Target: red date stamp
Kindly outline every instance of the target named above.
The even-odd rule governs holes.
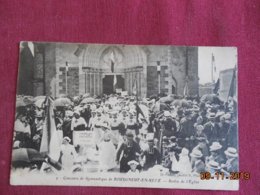
[[[245,180],[249,180],[250,178],[250,173],[248,172],[231,172],[228,174],[227,174],[223,172],[216,172],[212,174],[213,173],[207,172],[204,172],[200,173],[200,179],[203,180],[209,180],[213,179],[218,180],[238,180],[242,179]]]

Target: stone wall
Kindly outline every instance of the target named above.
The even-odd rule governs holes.
[[[100,64],[93,64],[91,59],[95,56],[95,58],[100,58],[95,63],[101,63],[102,59],[105,55],[103,51],[106,51],[109,46],[97,45],[93,46],[94,49],[91,50],[92,46],[89,45],[85,47],[80,55],[74,55],[78,47],[78,44],[49,43],[47,44],[35,43],[36,47],[34,61],[34,95],[43,95],[44,90],[43,88],[44,84],[43,71],[43,63],[45,63],[45,94],[55,97],[66,93],[65,71],[66,63],[67,62],[69,66],[68,87],[68,94],[72,96],[82,94],[86,92],[95,95],[102,94],[102,78],[108,73],[101,71],[94,74],[85,74],[81,69],[92,63],[92,68],[97,69],[96,66],[100,66]],[[159,63],[161,68],[160,75],[160,93],[170,94],[173,93],[172,88],[174,88],[176,94],[183,95],[185,83],[188,82],[189,92],[190,95],[198,95],[198,47],[192,47],[158,46],[117,46],[118,53],[117,55],[122,57],[122,63],[126,65],[127,69],[136,67],[135,65],[143,65],[138,67],[142,67],[143,71],[140,75],[140,79],[138,87],[142,93],[142,96],[149,96],[158,94],[158,84],[159,86],[157,67]],[[131,75],[124,73],[125,68],[121,70],[121,72],[125,78],[125,88],[131,93]],[[88,52],[92,53],[92,57],[88,53]],[[99,86],[95,88],[94,84]]]

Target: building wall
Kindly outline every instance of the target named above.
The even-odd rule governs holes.
[[[227,70],[220,71],[219,76],[220,85],[219,88],[219,96],[222,101],[227,101],[227,100],[229,93],[234,72],[234,69],[225,69]],[[235,86],[235,90],[234,88],[235,93],[234,96],[236,100],[237,98],[237,89],[236,85],[237,81],[235,76],[235,82],[234,80]]]
[[[138,92],[145,96],[157,95],[159,91],[158,86],[158,77],[157,66],[159,62],[161,68],[160,75],[160,93],[172,94],[172,84],[176,89],[176,94],[183,95],[184,88],[186,80],[188,83],[190,95],[198,95],[198,47],[192,47],[157,46],[128,46],[120,45],[115,47],[120,59],[117,72],[124,76],[125,82],[125,89],[132,93],[133,80],[137,73],[138,81]],[[111,46],[107,45],[84,45],[80,55],[74,55],[79,45],[73,44],[51,43],[53,44],[44,44],[45,48],[45,63],[46,69],[45,73],[46,81],[46,94],[56,97],[66,93],[65,80],[65,73],[66,61],[69,65],[68,88],[68,94],[72,96],[82,94],[86,92],[92,95],[98,95],[102,94],[102,79],[110,70],[108,65],[104,71],[99,68],[101,63],[109,63],[106,58]],[[43,54],[41,50],[37,50],[35,58],[35,62],[36,66],[34,76],[42,80]],[[34,95],[42,95],[43,91],[43,83],[39,82],[35,87],[35,91]],[[141,72],[131,73],[131,69],[136,71],[136,67],[142,67]],[[84,67],[91,67],[92,69],[86,73],[82,71]],[[124,70],[129,72],[122,72]]]
[[[176,94],[183,95],[184,88],[186,80],[188,81],[189,93],[191,95],[198,95],[198,47],[185,47],[163,46],[148,46],[149,53],[148,57],[147,68],[148,69],[147,88],[148,91],[147,96],[154,95],[158,93],[158,76],[157,69],[158,61],[161,67],[160,82],[160,93],[171,94],[172,92],[172,84],[176,89]]]

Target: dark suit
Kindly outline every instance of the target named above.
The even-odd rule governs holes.
[[[206,135],[209,142],[209,144],[210,144],[215,141],[218,141],[219,126],[215,123],[211,124],[213,123],[209,122],[205,124],[204,127],[204,132]]]
[[[129,161],[133,160],[137,160],[137,156],[136,153],[140,153],[141,150],[139,145],[136,142],[132,141],[134,142],[130,145],[126,143],[122,143],[122,144],[119,148],[118,152],[117,153],[116,160],[119,161],[120,161],[120,172],[127,172],[130,168],[128,164]],[[120,160],[120,158],[122,154],[122,158]]]
[[[142,157],[145,156],[146,160],[144,164],[144,170],[147,170],[152,167],[156,164],[160,164],[161,162],[161,157],[159,152],[157,148],[153,147],[148,149],[143,152]]]

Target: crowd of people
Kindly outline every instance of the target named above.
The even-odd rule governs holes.
[[[54,100],[54,120],[61,144],[60,149],[60,157],[56,163],[46,155],[41,163],[34,166],[34,170],[55,172],[59,170],[64,170],[72,172],[87,172],[87,168],[95,165],[100,172],[118,172],[130,174],[147,173],[165,175],[187,174],[191,173],[198,174],[206,171],[214,173],[221,172],[227,174],[238,170],[238,154],[237,103],[231,96],[226,103],[216,98],[181,97],[174,95],[165,96],[161,95],[145,98],[138,98],[134,96],[122,96],[118,94],[105,95],[101,97],[90,97],[88,94],[72,98],[64,96]],[[46,118],[46,105],[44,104],[46,97],[34,97],[18,96],[17,103],[16,116],[14,130],[14,139],[13,150],[24,148],[32,148],[40,153],[44,127],[48,122]],[[78,132],[91,132],[91,143],[82,144],[78,142],[77,137]],[[21,164],[13,163],[14,168]]]

